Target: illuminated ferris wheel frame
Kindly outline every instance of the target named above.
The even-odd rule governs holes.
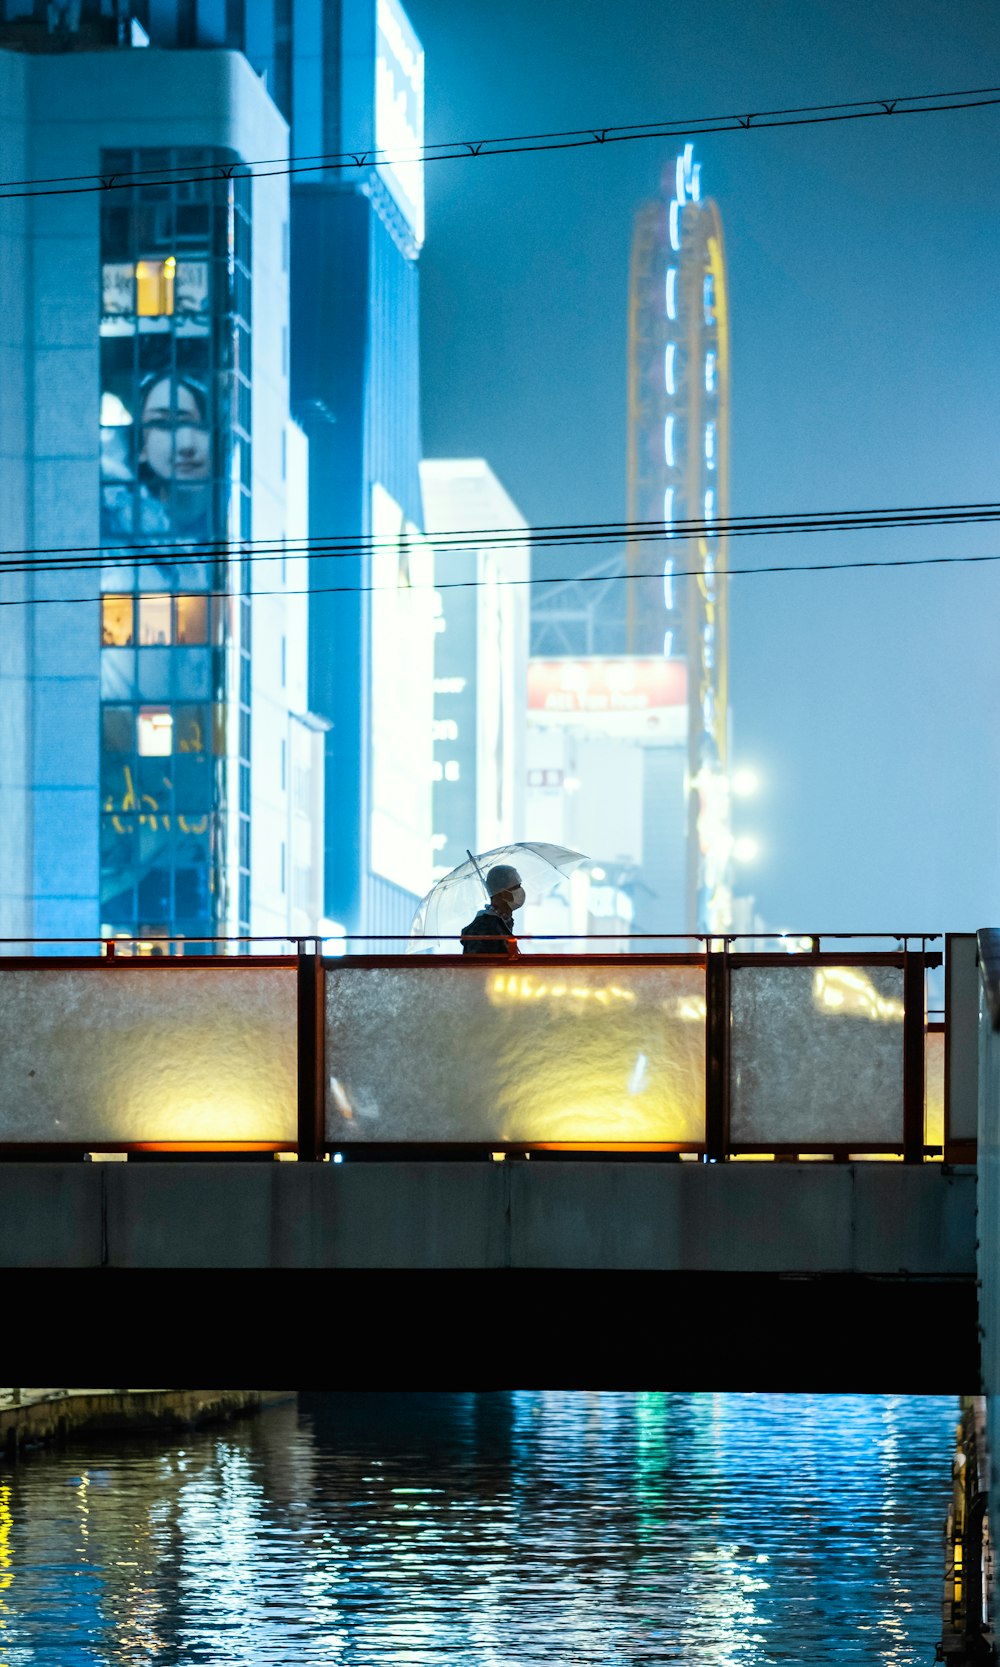
[[[721,221],[715,202],[702,199],[700,169],[689,143],[665,177],[664,195],[641,210],[636,222],[630,274],[629,343],[629,520],[637,522],[725,521],[729,511],[730,354],[728,293]],[[629,583],[628,649],[685,658],[688,672],[688,917],[694,930],[724,932],[732,923],[728,773],[728,589],[726,536],[708,533],[667,544],[658,594],[640,579]],[[635,574],[648,568],[648,546],[635,545],[627,553],[628,570]],[[673,575],[678,568],[698,571],[698,578],[678,585]]]

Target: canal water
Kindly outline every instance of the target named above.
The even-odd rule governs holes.
[[[38,1452],[0,1470],[0,1667],[138,1667],[142,1664],[267,1667],[501,1667],[684,1662],[701,1667],[753,1667],[767,1663],[931,1663],[939,1630],[943,1532],[958,1406],[950,1398],[546,1393],[306,1397],[233,1426],[170,1440],[105,1441]]]

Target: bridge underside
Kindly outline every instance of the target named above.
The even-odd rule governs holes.
[[[182,1360],[187,1378],[222,1387],[388,1390],[552,1389],[960,1394],[977,1392],[979,1382],[976,1289],[973,1277],[940,1280],[842,1275],[805,1276],[527,1270],[286,1270],[24,1271],[3,1281],[15,1301],[4,1303],[4,1350],[28,1381],[119,1382],[146,1388],[172,1381]]]
[[[23,1382],[114,1381],[140,1386],[174,1381],[178,1357],[209,1384],[303,1388],[560,1387],[958,1393],[978,1386],[974,1171],[888,1163],[703,1165],[641,1162],[408,1161],[332,1164],[141,1162],[126,1163],[13,1163],[0,1165],[0,1238],[4,1342]]]

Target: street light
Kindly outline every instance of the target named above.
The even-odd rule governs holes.
[[[731,790],[734,796],[740,798],[752,797],[758,792],[760,785],[759,777],[753,769],[748,767],[741,767],[735,770],[731,778]]]
[[[738,863],[753,863],[759,854],[759,845],[757,840],[749,835],[741,835],[734,840],[732,850],[733,857]]]

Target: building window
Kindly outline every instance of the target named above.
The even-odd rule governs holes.
[[[161,708],[141,708],[138,717],[138,752],[140,757],[156,757],[169,756],[173,749],[173,715],[169,709]]]
[[[139,646],[168,646],[171,641],[171,597],[167,594],[149,594],[139,596]]]
[[[209,642],[208,598],[203,595],[180,595],[175,600],[175,617],[176,621],[175,640],[178,644],[191,645],[202,645]]]
[[[104,647],[123,647],[133,645],[133,600],[131,596],[109,594],[102,597],[101,641]]]
[[[171,254],[162,259],[140,259],[136,264],[136,310],[138,315],[147,317],[169,315],[174,312],[174,291],[176,267],[176,258]]]

